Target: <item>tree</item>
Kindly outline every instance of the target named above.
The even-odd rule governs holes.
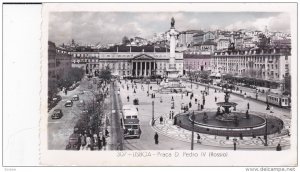
[[[284,94],[290,95],[291,91],[291,76],[289,75],[285,77],[284,80]]]
[[[49,80],[48,83],[48,97],[51,98],[57,94],[58,90],[57,83],[55,81],[51,80]]]
[[[109,68],[108,68],[101,70],[99,74],[99,78],[100,78],[106,81],[110,81],[112,77],[111,72]]]
[[[63,76],[58,82],[58,86],[62,87],[66,87],[67,88],[71,86],[74,82],[80,81],[83,77],[85,72],[84,69],[75,67],[73,68],[72,68],[64,75]]]
[[[125,35],[122,39],[122,44],[125,45],[129,43],[130,43],[130,41],[128,37],[126,36]]]

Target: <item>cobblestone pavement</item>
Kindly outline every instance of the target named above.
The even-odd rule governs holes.
[[[202,102],[202,96],[201,91],[204,91],[204,86],[193,84],[183,82],[194,94],[194,98],[192,99],[184,94],[177,94],[173,93],[167,94],[161,94],[157,92],[159,86],[153,83],[148,86],[153,88],[149,90],[149,94],[155,93],[155,99],[147,95],[148,85],[137,83],[134,94],[134,89],[129,81],[123,81],[119,85],[121,99],[123,104],[133,104],[133,99],[138,98],[141,103],[138,105],[140,122],[142,131],[141,139],[137,140],[129,140],[125,141],[125,146],[127,143],[127,148],[134,149],[154,149],[152,150],[161,149],[190,149],[191,132],[172,125],[172,121],[169,120],[169,112],[172,110],[176,114],[181,113],[181,105],[187,105],[190,101],[192,104],[191,110],[198,110],[198,102]],[[230,101],[238,103],[237,108],[240,111],[246,111],[248,102],[250,105],[250,113],[253,111],[270,114],[278,117],[284,121],[285,130],[290,128],[291,114],[289,110],[274,107],[272,114],[266,110],[266,104],[262,102],[246,98],[232,94],[230,97]],[[290,138],[286,135],[269,135],[269,146],[267,147],[263,146],[263,142],[259,139],[248,138],[244,137],[243,141],[238,139],[238,148],[243,149],[273,149],[279,142],[284,145],[283,149],[288,149],[290,142]],[[229,141],[224,137],[219,136],[215,138],[215,136],[201,134],[202,140],[202,144],[196,144],[195,149],[207,149],[208,147],[211,149],[229,149],[234,145],[231,137]],[[218,106],[216,105],[215,98],[217,98],[217,102],[224,101],[224,93],[220,91],[215,92],[215,89],[209,89],[209,94],[205,99],[206,101],[204,109],[209,109],[216,110]],[[163,115],[165,120],[164,124],[159,124],[156,122],[154,127],[151,126],[152,114],[152,107],[151,102],[154,101],[154,118],[156,119]],[[162,141],[161,147],[157,147],[152,144],[155,131],[158,132]],[[175,108],[171,109],[172,98],[173,96]],[[131,97],[127,102],[127,96]],[[195,102],[195,98],[197,98],[197,102]],[[127,91],[127,84],[129,88]]]

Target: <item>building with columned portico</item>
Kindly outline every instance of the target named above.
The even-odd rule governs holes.
[[[120,76],[147,77],[160,75],[161,76],[167,76],[166,70],[167,71],[169,67],[169,60],[170,52],[168,48],[164,48],[153,46],[132,47],[120,46],[118,47],[116,46],[109,49],[96,52],[81,52],[77,51],[71,52],[72,56],[72,61],[73,65],[81,65],[85,67],[87,74],[92,74],[94,75],[96,71],[100,71],[103,69],[109,68],[112,72],[112,73]],[[179,74],[182,75],[183,73],[183,53],[175,52],[175,61],[176,69],[180,70]]]

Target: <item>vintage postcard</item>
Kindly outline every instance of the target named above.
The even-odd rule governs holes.
[[[91,3],[66,3],[44,3],[42,13],[42,77],[40,139],[40,165],[77,166],[293,166],[297,165],[297,3]]]

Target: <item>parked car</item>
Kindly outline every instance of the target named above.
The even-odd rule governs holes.
[[[51,116],[52,119],[60,119],[63,115],[62,110],[60,109],[55,109],[53,112],[53,114]]]
[[[79,100],[79,96],[78,95],[74,95],[72,98],[72,101],[78,101]]]
[[[72,107],[73,105],[73,104],[72,100],[67,100],[65,104],[65,107]]]

